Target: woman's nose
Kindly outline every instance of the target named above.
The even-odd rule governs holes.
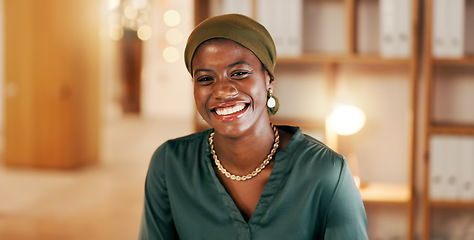
[[[213,89],[213,94],[215,98],[224,100],[230,98],[231,98],[237,95],[238,91],[235,85],[228,79],[220,79],[214,84]]]

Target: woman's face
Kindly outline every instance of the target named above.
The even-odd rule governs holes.
[[[194,88],[194,96],[197,109],[203,119],[215,129],[216,133],[234,137],[241,135],[244,131],[262,124],[268,125],[269,121],[266,108],[267,90],[272,86],[273,81],[268,73],[263,67],[258,58],[249,50],[233,41],[224,39],[214,39],[205,42],[198,47],[192,60],[192,65]]]

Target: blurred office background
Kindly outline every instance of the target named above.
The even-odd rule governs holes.
[[[474,115],[472,93],[474,86],[474,32],[468,26],[474,25],[474,0],[301,0],[297,1],[271,0],[45,0],[0,0],[0,213],[0,239],[136,239],[142,208],[144,179],[151,154],[163,142],[207,127],[194,112],[192,82],[183,63],[183,51],[187,37],[195,24],[212,15],[229,12],[237,12],[257,18],[267,26],[274,37],[279,51],[275,92],[283,105],[274,120],[278,124],[299,125],[307,133],[325,142],[346,156],[361,183],[360,188],[367,209],[370,239],[379,240],[410,239],[471,239],[474,235],[474,188],[460,183],[466,181],[474,186],[474,172]],[[338,104],[354,106],[362,110],[364,118],[359,130],[347,135],[332,129],[328,118]],[[451,43],[452,47],[436,46],[443,41]],[[444,186],[434,179],[447,179]],[[452,35],[454,40],[441,38]]]

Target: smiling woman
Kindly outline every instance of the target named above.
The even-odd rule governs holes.
[[[231,40],[219,38],[206,41],[197,48],[192,61],[193,66],[194,94],[197,109],[205,121],[209,123],[216,131],[216,138],[220,138],[224,135],[228,134],[235,137],[244,133],[254,127],[254,133],[260,129],[267,129],[267,141],[272,142],[272,134],[269,124],[269,118],[266,108],[266,101],[267,91],[273,87],[273,79],[262,65],[257,57],[248,49]]]
[[[157,149],[150,162],[145,187],[145,200],[140,239],[269,239],[367,239],[365,211],[360,196],[344,158],[310,136],[303,134],[298,127],[286,126],[274,126],[270,121],[270,113],[275,113],[277,101],[270,101],[275,80],[274,71],[276,56],[275,46],[269,33],[261,24],[243,15],[229,14],[208,19],[196,27],[189,37],[185,51],[186,66],[193,79],[195,104],[199,113],[212,129],[168,141]]]

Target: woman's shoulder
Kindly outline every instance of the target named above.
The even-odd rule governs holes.
[[[281,130],[285,132],[285,134],[290,136],[288,141],[286,145],[288,149],[285,150],[296,153],[301,153],[318,156],[319,155],[324,155],[328,157],[337,158],[343,159],[343,157],[325,144],[321,141],[310,135],[304,133],[299,127],[291,126],[280,126]]]
[[[331,194],[338,184],[339,180],[343,175],[347,168],[347,165],[344,157],[330,148],[321,141],[309,135],[305,134],[300,130],[298,130],[293,135],[285,150],[286,151],[285,155],[280,155],[280,158],[284,158],[288,163],[287,167],[288,175],[291,179],[297,179],[294,181],[305,182],[307,186],[321,186]]]
[[[323,151],[324,154],[332,156],[338,158],[343,158],[342,155],[341,155],[328,146],[320,140],[317,139],[312,136],[306,134],[302,134],[304,135],[304,146],[305,146],[313,151]]]
[[[196,154],[203,149],[206,149],[207,140],[212,129],[210,129],[199,132],[193,133],[188,135],[170,139],[165,142],[158,147],[153,154],[152,161],[156,159],[169,159],[169,157],[174,157],[183,156],[187,154]]]
[[[338,174],[345,165],[345,159],[343,156],[336,152],[321,141],[313,137],[302,132],[300,128],[296,127],[290,127],[288,128],[283,128],[282,130],[292,133],[291,139],[284,150],[285,156],[289,156],[289,158],[293,163],[293,167],[299,168],[297,167],[312,169],[317,172],[322,172]]]
[[[179,137],[170,139],[163,143],[160,147],[160,148],[165,147],[167,148],[172,147],[178,147],[182,145],[185,145],[202,143],[203,139],[207,141],[207,139],[212,131],[211,129],[207,129],[207,130],[202,131]]]
[[[324,166],[330,167],[330,168],[335,170],[341,168],[345,163],[345,157],[335,151],[329,147],[321,141],[311,136],[304,134],[304,144],[301,144],[301,151],[305,152],[304,155],[306,159],[311,159],[317,163],[319,167]]]

